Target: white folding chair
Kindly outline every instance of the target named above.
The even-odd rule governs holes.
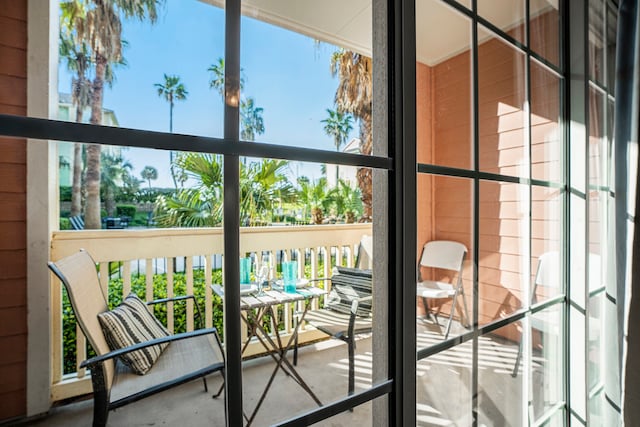
[[[531,292],[530,304],[533,305],[537,303],[537,287],[541,286],[549,290],[552,289],[560,290],[561,257],[559,252],[551,251],[539,255],[535,278]],[[531,316],[530,321],[531,328],[539,331],[543,334],[550,334],[556,336],[559,334],[560,324],[559,312],[548,313],[546,317],[536,316]],[[523,349],[523,344],[521,339],[512,373],[512,377],[516,377],[518,373]]]
[[[467,252],[467,248],[462,243],[451,241],[432,241],[425,244],[422,253],[419,266],[449,270],[457,273],[457,278],[452,278],[451,282],[427,280],[422,280],[420,269],[418,271],[417,296],[422,298],[427,316],[433,315],[428,307],[427,299],[433,299],[452,298],[452,306],[447,325],[445,335],[445,339],[448,337],[456,305],[458,295],[461,295],[464,308],[464,316],[468,326],[469,318],[462,280],[463,265]],[[434,316],[435,323],[439,325],[437,319],[440,309]]]

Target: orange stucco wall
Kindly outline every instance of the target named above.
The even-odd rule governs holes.
[[[26,350],[27,346],[26,295],[26,142],[21,139],[0,138],[0,358],[0,421],[26,415]],[[26,92],[27,0],[0,0],[0,114],[26,115]]]
[[[420,174],[418,178],[418,239],[419,251],[428,240],[453,240],[465,244],[470,251],[463,277],[468,304],[471,309],[473,252],[479,250],[479,322],[484,324],[500,318],[521,306],[523,282],[528,260],[523,258],[529,244],[527,233],[531,233],[531,269],[534,276],[539,254],[559,248],[560,196],[556,190],[534,187],[531,192],[532,224],[529,232],[529,188],[523,185],[485,181],[480,182],[479,199],[480,203],[479,248],[473,248],[473,183],[471,179],[427,176]],[[525,56],[498,40],[489,38],[479,46],[478,80],[479,110],[479,163],[481,171],[516,176],[528,176],[528,143],[525,74]],[[473,170],[473,155],[471,54],[466,51],[432,67],[417,63],[418,162]],[[560,179],[559,80],[540,66],[531,64],[531,162],[533,178],[556,181]],[[516,339],[519,335],[515,326],[501,331],[502,335]],[[548,17],[541,17],[532,28],[541,29],[550,26]],[[539,46],[545,47],[544,55],[553,55],[555,51],[540,40],[541,36],[536,39]],[[423,272],[443,279],[446,272]],[[451,302],[443,304],[442,311],[449,314]],[[548,294],[549,290],[539,289],[541,295]]]

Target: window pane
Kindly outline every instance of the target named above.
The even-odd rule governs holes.
[[[121,46],[115,45],[122,52],[106,59],[109,63],[104,78],[106,83],[102,92],[102,114],[95,113],[99,124],[139,129],[219,137],[223,136],[223,101],[216,90],[210,88],[212,75],[209,69],[216,59],[224,56],[224,10],[201,1],[188,0],[184,1],[169,1],[156,6],[157,19],[154,24],[149,17],[149,11],[145,8],[145,18],[141,20],[127,19],[119,12],[122,29],[120,34]],[[74,89],[87,88],[80,82],[95,83],[102,75],[96,67],[90,65],[84,75],[78,75],[77,66],[82,50],[81,45],[77,42],[69,44],[69,54],[62,56],[59,71],[59,106],[70,108],[67,120],[89,122],[91,113],[99,103],[100,97],[95,92],[91,98],[72,96]],[[89,48],[88,55],[91,64],[95,64],[96,57]],[[86,105],[78,115],[77,104],[85,99]],[[67,32],[63,21],[62,34]],[[78,89],[77,94],[88,93]],[[107,36],[103,31],[98,36]]]
[[[589,0],[589,74],[590,78],[604,84],[605,60],[605,37],[604,30],[605,2],[602,0]]]
[[[302,7],[295,2],[287,1],[266,3],[252,0],[245,0],[243,6],[241,53],[242,83],[240,99],[240,131],[242,140],[265,142],[281,145],[371,154],[372,86],[372,53],[371,40],[372,16],[371,1],[341,3],[338,10],[330,10],[321,2],[311,2]]]
[[[478,57],[479,136],[479,164],[482,171],[506,175],[528,177],[529,171],[526,127],[528,122],[525,110],[526,93],[525,88],[525,55],[485,30],[479,30],[480,43]]]
[[[569,262],[568,266],[570,274],[570,282],[569,286],[570,298],[582,307],[585,307],[586,275],[585,267],[586,263],[586,242],[587,236],[585,236],[586,218],[586,204],[584,199],[574,194],[570,194],[570,207],[569,230],[571,238],[571,249],[569,252]]]
[[[589,399],[589,420],[592,425],[608,425],[605,421],[603,408],[607,406],[606,400],[604,392],[600,392],[594,396]]]
[[[525,2],[522,0],[496,0],[492,1],[478,1],[478,13],[496,27],[504,31],[517,40],[523,43],[525,42]]]
[[[388,371],[385,367],[387,351],[382,341],[373,346],[372,330],[378,311],[372,312],[372,297],[385,289],[382,280],[373,280],[371,270],[374,266],[373,243],[374,231],[370,222],[358,223],[362,215],[361,191],[356,182],[341,181],[338,187],[327,183],[327,168],[317,164],[289,162],[281,160],[248,158],[241,162],[240,216],[243,227],[240,231],[240,257],[248,259],[248,283],[243,284],[246,294],[241,295],[242,323],[242,339],[245,343],[243,368],[244,410],[258,425],[271,425],[346,397],[350,391],[357,393],[368,389],[379,379],[387,379]],[[371,423],[370,405],[342,415],[357,424],[364,419]],[[354,299],[360,299],[355,319],[357,333],[349,337],[348,326]],[[296,333],[299,351],[296,366],[294,352]],[[278,365],[282,349],[286,352],[287,360]],[[379,331],[386,331],[382,319]],[[349,354],[349,345],[353,345],[353,355]]]
[[[563,175],[562,135],[560,123],[560,78],[533,59],[530,63],[531,95],[531,170],[532,178],[548,181],[560,182]]]
[[[562,393],[563,387],[563,342],[561,333],[562,329],[562,304],[557,304],[553,306],[535,314],[530,317],[531,329],[531,382],[534,390],[532,396],[534,417],[535,421],[545,414],[551,407],[565,400]]]
[[[616,47],[617,23],[617,10],[608,5],[607,8],[607,87],[609,92],[613,94],[615,91],[615,69]]]
[[[525,185],[487,181],[480,181],[479,274],[479,324],[486,324],[504,317],[523,306],[527,296],[525,284],[529,268],[529,226],[528,222],[529,202],[529,188]]]
[[[471,39],[471,21],[440,0],[421,0],[416,2],[417,62],[416,66],[417,130],[417,150],[418,162],[468,169],[472,168],[473,162],[472,138],[471,63],[470,43]]]
[[[604,308],[606,297],[605,293],[602,292],[589,299],[588,335],[587,348],[587,372],[588,390],[591,392],[604,382],[604,371],[602,368],[606,364],[605,357],[607,356],[605,352],[606,346],[604,340],[605,327]]]
[[[569,385],[571,392],[568,398],[571,406],[578,416],[584,419],[586,417],[585,398],[587,391],[585,377],[586,362],[585,353],[586,342],[585,331],[586,326],[585,317],[578,309],[571,305],[569,308],[569,327],[571,332],[568,336],[568,340],[569,364],[570,368],[569,373],[570,380]]]
[[[416,414],[418,426],[451,425],[472,425],[472,391],[470,387],[472,380],[472,343],[468,342],[418,361],[416,368],[416,385],[417,391]],[[426,347],[439,338],[424,334],[418,336],[418,347]]]
[[[555,65],[559,65],[560,59],[561,35],[561,23],[559,9],[559,2],[551,0],[530,0],[530,10],[529,14],[530,20],[530,48]]]
[[[562,246],[561,241],[562,233],[562,210],[563,194],[562,189],[532,186],[532,225],[531,256],[532,297],[529,303],[534,304],[559,295],[564,292],[562,277]]]
[[[608,178],[607,185],[611,188],[614,184],[615,171],[614,152],[613,153],[614,136],[615,102],[610,98],[607,103],[607,119],[608,139],[607,143],[608,147],[608,154],[606,162],[609,170],[607,180]]]
[[[418,234],[417,238],[418,270],[417,301],[418,333],[427,332],[433,334],[441,339],[450,338],[465,332],[473,319],[473,221],[472,201],[473,197],[473,183],[470,179],[448,177],[418,173],[417,218]],[[453,309],[453,316],[448,337],[446,332]],[[457,287],[460,293],[455,296],[455,310],[453,306],[453,297]],[[462,265],[462,276],[458,273]],[[441,257],[446,252],[449,256]]]
[[[591,87],[589,91],[589,185],[598,187],[607,185],[608,170],[607,172],[608,159],[607,157],[608,151],[608,145],[605,127],[605,95],[599,90]]]
[[[478,337],[478,425],[522,425],[523,417],[522,413],[524,397],[522,375],[513,376],[521,347],[519,333],[522,327],[521,322],[517,322],[496,330],[491,334]]]

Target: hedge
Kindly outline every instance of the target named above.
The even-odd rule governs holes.
[[[137,208],[135,205],[117,205],[116,208],[116,215],[120,217],[123,216],[128,216],[126,217],[134,218],[136,214]]]

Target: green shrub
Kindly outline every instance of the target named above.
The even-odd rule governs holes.
[[[60,186],[59,189],[59,193],[60,201],[64,201],[69,202],[72,200],[72,187],[70,186]]]
[[[133,218],[129,225],[140,226],[148,226],[148,221],[149,223],[148,216],[148,212],[136,212],[136,214]]]
[[[60,218],[59,225],[59,229],[62,230],[68,230],[72,229],[70,222],[68,218]]]
[[[122,216],[126,216],[132,218],[134,218],[136,214],[137,209],[135,205],[117,205],[116,208],[116,215],[120,217]]]

